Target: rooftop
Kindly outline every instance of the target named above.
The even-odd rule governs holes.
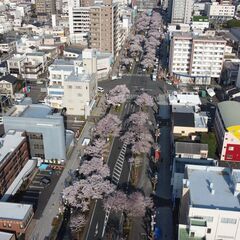
[[[171,94],[169,94],[169,99],[170,105],[188,105],[190,106],[201,105],[201,101],[199,96],[197,92],[186,92],[180,93],[174,92]]]
[[[233,185],[233,176],[230,169],[228,168],[215,167],[201,166],[187,165],[187,172],[189,184],[190,204],[193,207],[213,209],[217,209],[236,211],[240,211],[240,202],[239,195],[236,196],[234,193]],[[240,170],[234,170],[239,176]]]
[[[205,144],[190,142],[176,142],[175,145],[175,150],[176,154],[181,153],[198,154],[200,154],[201,151],[208,151],[208,146],[209,145]]]
[[[189,32],[174,32],[173,35],[174,38],[183,39],[192,39],[196,40],[213,41],[220,41],[224,43],[225,42],[226,42],[222,36],[218,36],[202,35],[194,35],[193,33]]]
[[[0,239],[3,240],[10,240],[15,239],[13,234],[11,233],[4,232],[0,231]]]
[[[93,75],[94,74],[81,73],[77,74],[74,72],[73,72],[64,80],[67,82],[88,82],[92,79]]]
[[[52,115],[52,109],[48,106],[41,104],[32,104],[30,105],[16,105],[12,107],[6,115],[8,116],[15,117],[34,118],[45,118],[49,115]]]
[[[194,127],[195,126],[194,119],[194,115],[193,113],[189,113],[183,112],[185,113],[179,112],[174,112],[173,114],[173,118],[174,126],[190,127]]]
[[[230,127],[236,126],[240,125],[240,111],[236,111],[236,109],[240,109],[240,103],[236,101],[225,101],[218,103],[218,108],[225,126],[226,129]]]
[[[31,209],[32,209],[32,205],[26,204],[22,204],[6,202],[0,202],[0,219],[20,220],[23,220]]]
[[[177,239],[182,240],[204,240],[204,238],[195,237],[191,237],[190,238],[188,229],[184,228],[180,227],[182,228],[179,228],[179,238]]]
[[[209,20],[207,16],[193,16],[192,21],[197,22],[208,22]]]
[[[19,131],[11,130],[9,131],[8,131],[4,137],[0,138],[0,166],[5,161],[7,156],[13,152],[16,148],[25,138],[23,135],[23,132]]]
[[[176,158],[178,157],[174,158],[174,172],[177,173],[182,173],[182,175],[185,171],[185,166],[188,165],[192,165],[209,166],[216,166],[217,162],[217,160],[211,159],[203,159],[185,158]]]
[[[0,78],[0,81],[3,81],[4,80],[12,84],[15,84],[18,80],[16,77],[10,74],[3,76]]]

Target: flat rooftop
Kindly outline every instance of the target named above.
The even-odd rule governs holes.
[[[26,204],[22,204],[6,202],[0,202],[0,219],[13,220],[23,220],[31,209],[32,207],[32,205]]]
[[[7,158],[7,156],[11,154],[16,148],[25,138],[22,131],[9,130],[5,135],[4,137],[0,138],[0,166]]]
[[[7,113],[6,115],[8,116],[15,117],[34,118],[45,118],[49,115],[52,115],[52,109],[48,106],[41,104],[33,104],[29,105],[16,105],[11,108]]]
[[[15,239],[15,236],[11,233],[4,232],[0,231],[0,239],[3,240],[8,240]]]
[[[208,166],[216,166],[217,162],[217,160],[211,159],[203,159],[185,158],[180,158],[176,157],[175,159],[174,157],[174,170],[172,170],[176,173],[180,173],[184,174],[185,170],[185,168],[187,165],[191,165]]]
[[[174,112],[173,114],[173,118],[174,126],[191,127],[195,127],[194,116],[194,114],[193,113],[189,113],[183,112],[185,113],[178,112]]]
[[[93,76],[93,74],[81,73],[77,74],[74,72],[73,72],[64,80],[67,82],[87,82],[91,81],[91,80]]]
[[[191,92],[181,93],[173,92],[171,95],[170,93],[168,97],[170,105],[186,105],[190,106],[201,105],[201,101],[199,96],[197,92]]]
[[[190,204],[193,207],[214,209],[218,209],[235,211],[240,211],[240,202],[239,196],[234,196],[233,181],[233,176],[229,168],[212,167],[188,165],[187,168],[187,172],[189,184]],[[239,170],[234,170],[239,176],[240,172]],[[214,193],[211,192],[211,184],[213,190],[214,188]]]

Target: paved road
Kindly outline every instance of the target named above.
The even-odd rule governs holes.
[[[90,137],[90,130],[93,126],[93,123],[91,123],[87,122],[85,126],[84,131],[82,135],[76,145],[69,160],[68,161],[62,174],[49,200],[45,208],[41,218],[37,220],[36,225],[34,229],[29,238],[29,240],[42,240],[50,234],[52,227],[52,221],[55,216],[59,213],[60,201],[60,195],[64,187],[64,182],[67,177],[70,170],[75,170],[79,165],[79,152],[81,149],[81,144],[84,137]]]
[[[165,126],[160,128],[160,143],[161,155],[163,160],[160,164],[158,176],[158,182],[156,190],[156,194],[158,198],[158,202],[159,206],[157,207],[156,222],[157,227],[161,228],[162,236],[163,240],[174,240],[173,231],[173,224],[171,200],[171,173],[170,169],[171,163],[171,155],[170,136],[171,130],[169,126]],[[161,103],[159,107],[161,108],[162,103],[165,107],[167,103],[164,96],[161,96]],[[167,119],[169,116],[167,110],[165,113]],[[161,113],[164,114],[164,112]]]
[[[98,199],[95,203],[94,209],[87,233],[85,237],[86,240],[93,240],[97,239],[102,238],[105,234],[104,226],[105,212],[102,205],[102,201]],[[123,144],[122,143],[118,137],[114,139],[114,140],[111,151],[108,161],[108,165],[110,169],[110,175],[112,176],[115,164],[117,160]],[[123,165],[123,169],[121,174],[119,183],[120,185],[126,182],[127,182],[130,168],[127,160],[126,158]],[[135,110],[135,108],[131,106],[132,105],[128,102],[127,102],[122,113],[120,118],[122,119],[127,115]]]

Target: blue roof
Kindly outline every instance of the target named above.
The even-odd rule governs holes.
[[[41,104],[32,104],[34,105],[30,105],[21,113],[21,117],[30,118],[46,118],[46,116],[52,113],[52,109],[49,107],[45,105]]]
[[[240,211],[240,205],[239,196],[234,196],[233,181],[230,170],[222,168],[216,167],[199,167],[199,168],[192,166],[188,166],[188,174],[190,194],[190,203],[193,207],[208,208],[214,209],[218,208],[224,210],[230,210],[235,211],[233,210]],[[210,186],[211,182],[215,191],[212,195]]]

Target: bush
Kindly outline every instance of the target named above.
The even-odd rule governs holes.
[[[234,19],[232,19],[228,21],[227,22],[226,26],[227,28],[240,27],[240,20]]]

